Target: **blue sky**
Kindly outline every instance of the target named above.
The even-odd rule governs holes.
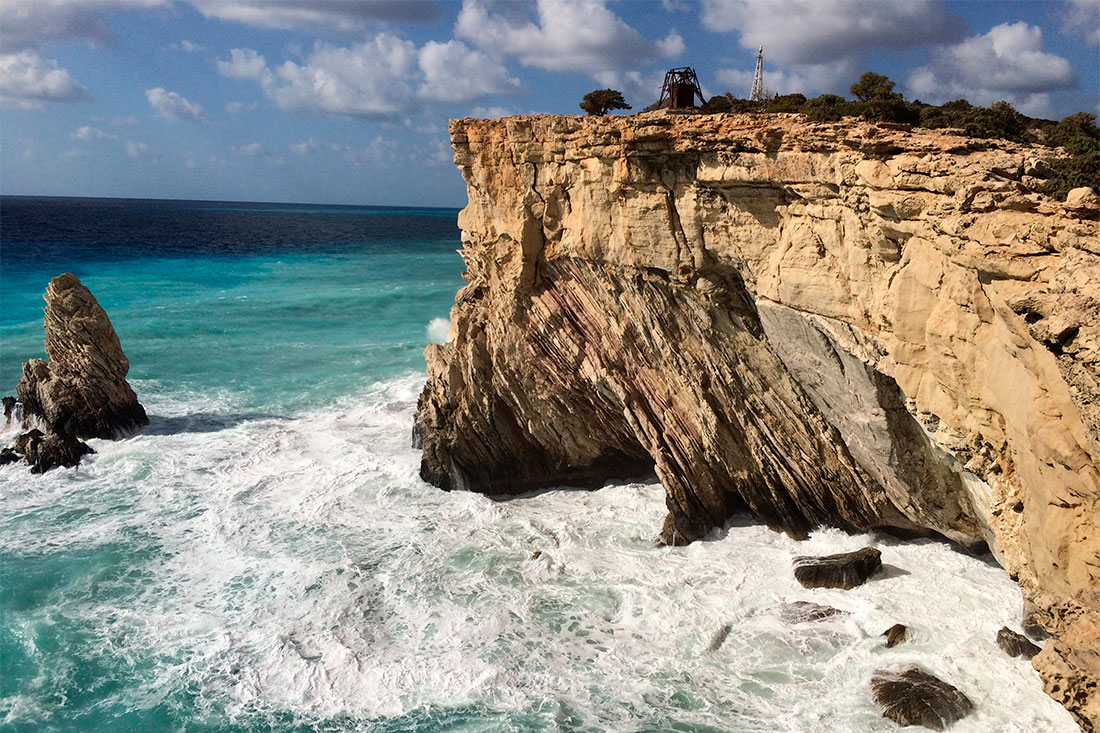
[[[1100,0],[585,0],[299,0],[0,0],[0,192],[7,194],[137,197],[461,207],[465,200],[464,184],[451,162],[447,136],[448,118],[531,113],[577,113],[581,96],[592,88],[615,87],[638,109],[655,100],[666,68],[693,65],[707,93],[749,94],[757,45],[765,46],[765,86],[779,93],[842,93],[866,69],[889,75],[908,98],[937,102],[963,97],[984,105],[1006,98],[1027,114],[1055,118],[1100,105]]]

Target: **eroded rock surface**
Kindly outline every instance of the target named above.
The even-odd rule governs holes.
[[[148,424],[146,413],[126,379],[129,363],[106,313],[88,289],[72,274],[66,273],[52,279],[45,294],[45,348],[49,361],[31,359],[23,365],[23,376],[18,385],[17,392],[26,416],[38,418],[53,434],[77,438],[121,438]]]
[[[772,527],[800,538],[816,525],[932,532],[973,547],[987,543],[1029,596],[1050,609],[1081,588],[1100,588],[1100,472],[1100,225],[1086,193],[1063,205],[1034,191],[1047,149],[850,121],[812,124],[797,116],[679,115],[660,112],[624,118],[531,117],[452,121],[451,140],[470,198],[460,217],[467,284],[456,297],[448,343],[427,348],[428,380],[415,418],[424,478],[442,487],[501,493],[565,484],[595,486],[608,479],[655,471],[665,488],[669,514],[660,537],[670,545],[693,541],[746,505]],[[1065,626],[1052,616],[1051,633]]]
[[[1025,636],[1006,627],[1002,627],[997,634],[997,644],[1008,656],[1033,658],[1041,649]]]

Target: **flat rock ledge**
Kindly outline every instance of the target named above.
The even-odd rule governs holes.
[[[802,556],[794,558],[794,573],[797,580],[806,588],[828,588],[851,589],[863,584],[881,568],[881,552],[874,548],[866,547],[853,552],[817,557]]]
[[[871,684],[876,703],[882,708],[884,716],[903,726],[918,725],[934,730],[942,731],[967,715],[973,710],[973,703],[960,690],[916,666],[901,671],[879,670],[874,673]]]

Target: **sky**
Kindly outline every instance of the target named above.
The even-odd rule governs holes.
[[[908,99],[939,103],[963,97],[982,105],[1005,99],[1029,115],[1055,119],[1100,107],[1100,0],[355,0],[0,0],[0,194],[291,202],[397,206],[463,206],[466,188],[450,157],[447,119],[537,113],[575,114],[585,92],[606,87],[620,89],[635,111],[657,100],[665,70],[686,64],[696,68],[704,93],[749,96],[758,45],[764,45],[764,87],[779,93],[843,93],[867,69],[888,75]]]

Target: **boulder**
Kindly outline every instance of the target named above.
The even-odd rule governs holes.
[[[958,689],[918,667],[911,667],[900,672],[885,670],[879,670],[874,673],[871,684],[876,703],[882,708],[884,717],[890,718],[902,726],[917,725],[941,731],[967,715],[973,710],[973,703]]]
[[[148,424],[146,413],[126,379],[129,363],[106,313],[88,289],[73,274],[65,273],[50,281],[45,297],[45,349],[50,362],[35,358],[25,363],[17,391],[26,415],[40,418],[51,433],[78,438],[121,438]]]
[[[1025,636],[1006,627],[1002,627],[997,634],[997,644],[1008,656],[1018,657],[1032,658],[1042,649],[1032,642]]]
[[[1092,188],[1088,187],[1080,187],[1071,190],[1068,192],[1065,203],[1067,209],[1081,215],[1095,215],[1100,209],[1100,198]]]
[[[22,457],[11,448],[7,447],[0,449],[0,466],[16,462],[20,460]]]
[[[887,638],[886,647],[891,648],[905,642],[907,637],[907,627],[902,624],[895,624],[884,632],[883,636]]]
[[[866,547],[854,552],[818,557],[801,556],[794,559],[794,573],[797,580],[806,588],[824,587],[829,588],[851,589],[864,583],[881,568],[881,552],[874,548]]]
[[[43,473],[57,467],[72,467],[77,466],[83,456],[95,452],[91,447],[73,436],[49,433],[42,437],[28,444],[28,449],[25,455],[25,460],[31,467],[31,473]]]

